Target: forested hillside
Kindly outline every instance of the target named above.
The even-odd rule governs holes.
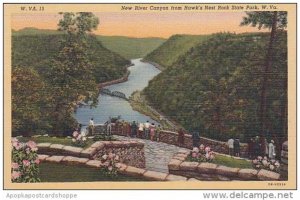
[[[17,66],[32,67],[39,71],[42,74],[49,65],[52,59],[58,55],[60,46],[60,41],[64,39],[64,34],[36,34],[22,35],[18,34],[12,37],[12,65]],[[130,61],[123,58],[117,54],[112,52],[106,48],[94,37],[90,36],[88,39],[88,43],[89,47],[87,52],[91,62],[94,67],[93,71],[97,82],[103,82],[119,78],[125,74],[126,70],[126,65],[130,64]]]
[[[156,49],[147,55],[144,59],[145,61],[149,61],[154,62],[158,64],[163,68],[165,68],[173,64],[178,58],[179,57],[183,55],[190,49],[200,43],[208,39],[210,37],[206,35],[174,35],[169,38],[169,39]]]
[[[103,46],[111,51],[116,53],[127,59],[141,58],[148,54],[162,44],[167,39],[159,38],[135,38],[123,36],[111,36],[95,35],[96,38],[101,42]],[[46,30],[29,27],[16,31],[12,31],[13,36],[31,36],[52,35],[61,35],[62,33],[56,30]]]
[[[125,58],[130,59],[138,58],[142,58],[162,44],[162,43],[166,41],[165,39],[161,38],[134,38],[122,36],[104,36],[96,35],[97,39],[101,41],[104,46],[112,51],[117,53]]]
[[[261,84],[263,80],[263,71],[269,38],[269,34],[249,34],[243,35],[227,34],[216,34],[200,44],[192,48],[175,62],[160,74],[150,81],[149,85],[143,92],[154,107],[161,111],[172,119],[177,121],[187,129],[190,130],[199,129],[201,135],[213,138],[225,140],[231,137],[239,137],[244,141],[251,136],[259,135],[259,108],[261,88]],[[267,106],[268,132],[269,136],[274,134],[285,137],[286,132],[287,114],[287,37],[285,32],[278,32],[277,38],[274,45],[274,53],[272,57],[272,67],[268,77]],[[170,64],[169,60],[161,63],[165,63]],[[172,47],[169,52],[173,52]],[[163,51],[168,52],[167,48]]]

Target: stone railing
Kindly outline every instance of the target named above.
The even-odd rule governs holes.
[[[224,154],[228,154],[229,150],[227,142],[224,142],[207,138],[205,137],[200,137],[200,144],[204,144],[206,146],[210,146],[213,151]],[[161,142],[178,146],[178,133],[176,132],[171,131],[161,130],[159,134],[159,142]],[[112,134],[117,135],[126,136],[130,134],[131,133],[126,133],[128,132],[124,130],[123,131],[121,126],[120,125],[118,126],[116,125],[112,127]],[[183,147],[185,148],[192,149],[193,144],[192,137],[190,134],[185,134]],[[243,157],[248,157],[248,144],[244,143],[240,143],[240,156]],[[95,131],[96,133],[100,133],[101,131],[105,130],[105,125],[98,125],[100,126],[95,126]]]
[[[121,162],[132,166],[144,168],[145,166],[144,143],[133,141],[98,141],[93,144],[89,147],[85,149],[79,147],[67,146],[59,144],[41,143],[37,144],[39,154],[55,155],[60,156],[72,156],[91,159],[98,160],[105,154],[114,153],[119,156]]]
[[[213,151],[224,154],[228,154],[228,150],[229,151],[227,142],[223,142],[207,138],[203,137],[200,137],[200,144],[204,144],[206,146],[210,146]],[[178,145],[178,133],[170,131],[164,131],[164,130],[160,132],[159,137],[159,141],[162,142],[174,145]],[[189,134],[185,134],[183,147],[190,149],[192,149],[192,143],[193,145],[192,136]],[[248,145],[245,143],[240,143],[240,153],[241,157],[246,157],[248,154]]]
[[[262,169],[260,170],[253,169],[249,169],[233,168],[212,163],[204,162],[201,163],[197,162],[189,162],[185,161],[189,154],[189,151],[180,150],[177,154],[176,153],[170,161],[168,165],[169,171],[170,174],[183,175],[187,177],[194,178],[201,180],[219,181],[240,180],[260,180],[264,181],[273,180],[280,180],[280,174],[270,171]]]

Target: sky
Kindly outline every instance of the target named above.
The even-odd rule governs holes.
[[[99,18],[100,22],[98,28],[94,33],[98,35],[119,36],[125,36],[142,38],[145,37],[158,37],[167,38],[175,34],[186,34],[201,35],[222,32],[233,32],[237,33],[250,32],[258,32],[258,28],[247,26],[239,26],[245,13],[243,12],[230,12],[226,13],[214,12],[207,13],[195,12],[162,12],[148,13],[134,12],[130,13],[114,12],[93,13]],[[55,13],[49,14],[14,14],[12,17],[12,28],[15,30],[19,30],[26,27],[33,27],[41,29],[57,29],[57,24],[61,16]]]

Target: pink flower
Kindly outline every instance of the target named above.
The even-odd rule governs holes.
[[[11,143],[18,142],[18,139],[14,137],[11,139]]]
[[[83,137],[81,136],[83,135],[79,134],[78,133],[77,140],[79,140]]]
[[[37,146],[35,142],[33,141],[29,141],[28,140],[27,145],[30,149],[35,149]]]
[[[113,169],[112,165],[111,167],[110,165],[108,168],[109,171],[112,171]]]
[[[256,165],[257,163],[258,165],[258,161],[259,160],[255,159],[251,162]]]
[[[192,152],[192,157],[195,158],[197,157],[197,153],[196,152]]]
[[[19,168],[19,164],[14,162],[12,164],[12,169],[18,169]]]
[[[13,142],[12,143],[13,147],[17,150],[21,149],[22,147],[21,143],[17,142],[19,141],[15,141]]]
[[[13,171],[11,175],[11,179],[13,180],[18,179],[21,175],[21,173],[17,171]]]
[[[115,158],[116,161],[120,161],[118,160],[120,159],[118,155],[116,155]]]
[[[30,161],[28,160],[23,160],[23,165],[26,167],[30,166]]]
[[[73,137],[75,137],[75,138],[80,134],[76,131],[73,132]]]
[[[40,160],[38,159],[37,159],[33,162],[38,165],[40,164]]]
[[[209,146],[208,145],[205,149],[206,152],[209,152],[211,150]]]

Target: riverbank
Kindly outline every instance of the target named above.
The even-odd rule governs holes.
[[[120,83],[128,81],[128,77],[130,73],[130,72],[131,71],[127,70],[125,75],[122,77],[121,78],[110,81],[105,82],[101,83],[98,84],[99,88],[101,88],[111,85]],[[132,62],[131,64],[126,66],[126,68],[127,68],[134,65]]]
[[[165,67],[163,67],[157,63],[143,59],[142,58],[141,62],[148,63],[154,66],[161,71],[165,70]]]
[[[179,128],[180,128],[180,126],[173,122],[172,122],[155,109],[149,105],[145,98],[141,93],[141,91],[136,91],[132,93],[132,94],[129,98],[129,102],[133,110],[137,111],[147,116],[160,123],[162,127],[163,128],[167,130],[175,130]]]

